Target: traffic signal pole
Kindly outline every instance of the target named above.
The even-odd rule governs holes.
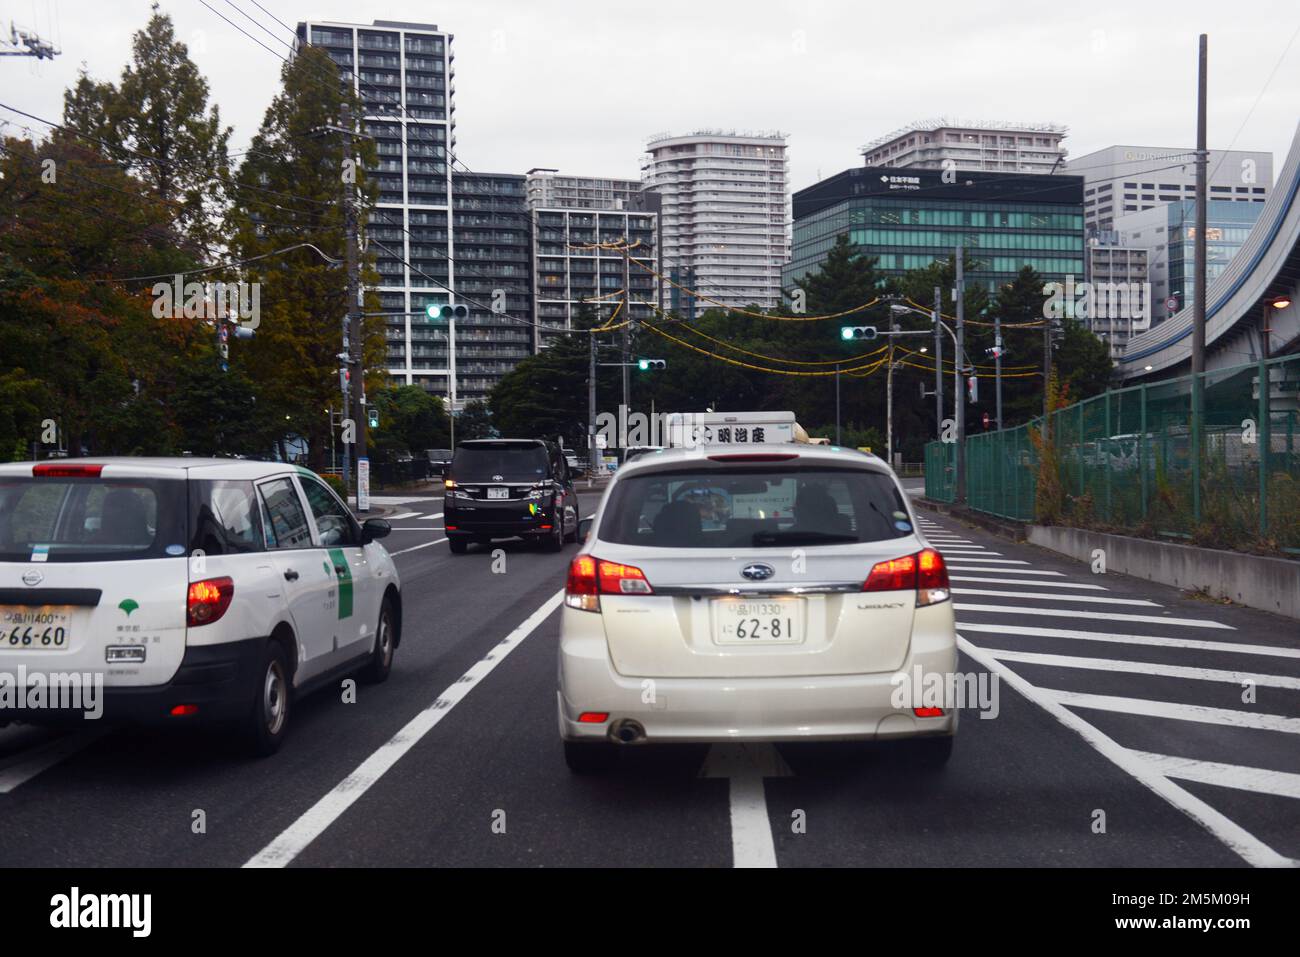
[[[964,284],[963,247],[957,246],[955,252],[955,280],[956,334],[954,366],[956,376],[955,409],[957,443],[954,500],[958,505],[965,502],[964,476],[965,472],[965,418],[964,411],[965,401],[961,387],[961,379],[964,351]]]

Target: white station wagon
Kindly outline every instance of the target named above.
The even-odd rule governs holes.
[[[951,752],[958,717],[954,709],[898,700],[899,675],[953,675],[958,664],[955,626],[945,563],[919,531],[908,497],[884,461],[857,451],[793,443],[757,446],[729,444],[651,452],[627,463],[615,474],[568,574],[559,643],[558,719],[567,762],[577,772],[607,766],[617,746],[648,742],[774,741],[914,738],[911,749],[928,762],[943,764]]]
[[[401,632],[401,587],[392,559],[377,539],[389,533],[388,523],[374,518],[360,525],[337,495],[314,472],[282,463],[186,458],[94,458],[0,465],[0,721],[47,723],[98,717],[177,723],[218,723],[236,728],[255,753],[270,754],[283,742],[294,696],[356,671],[374,682],[386,679]],[[69,684],[81,682],[80,696],[69,694]]]

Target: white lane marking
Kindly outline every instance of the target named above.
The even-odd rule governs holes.
[[[1134,751],[1135,755],[1146,762],[1157,772],[1167,777],[1266,794],[1300,799],[1300,774],[1185,758],[1177,756]]]
[[[429,514],[419,516],[419,520],[432,520],[444,517],[444,513],[440,512],[439,513]]]
[[[408,511],[393,515],[387,517],[389,522],[407,519],[419,516],[420,512],[409,511]]]
[[[958,622],[956,628],[970,632],[1057,638],[1174,648],[1179,648],[1225,652],[1293,658],[1300,658],[1300,649],[1285,648],[1272,646],[1192,639],[1098,632],[1092,632],[1053,628]]]
[[[393,552],[389,555],[394,557],[444,542],[449,540],[445,537]]]
[[[95,727],[73,732],[14,755],[14,760],[0,769],[0,794],[6,794],[53,766],[108,734],[113,729]]]
[[[698,776],[714,778],[724,777],[729,779],[729,796],[733,857],[733,868],[777,868],[773,836],[765,799],[764,778],[792,776],[790,769],[771,743],[721,743],[711,745]]]
[[[1031,652],[980,646],[1000,660],[1005,660],[1059,667],[1222,682],[1240,685],[1248,681],[1259,686],[1300,690],[1300,677],[1280,676],[1258,673],[1116,659]]]
[[[949,567],[957,566],[964,562],[975,562],[988,564],[1011,565],[1018,565],[1025,566],[1030,565],[1029,561],[1000,558],[987,558],[979,554],[962,554],[949,556],[945,551],[945,562]]]
[[[392,526],[391,531],[419,531],[423,532],[443,530],[442,528],[434,526],[412,526],[404,527]]]
[[[1096,619],[1100,613],[1095,610],[1080,610],[1053,608],[1036,608],[996,605],[954,603],[954,608],[960,611],[984,612],[1017,615],[1035,615],[1053,617],[1064,617]],[[1191,627],[1236,630],[1231,626],[1206,620],[1147,615],[1137,615],[1106,612],[1105,621],[1139,622]]]
[[[285,867],[333,823],[427,734],[475,687],[558,608],[563,598],[563,590],[552,595],[523,622],[431,703],[269,844],[245,863],[243,867]]]
[[[981,547],[963,547],[959,548],[945,547],[938,548],[945,556],[950,555],[969,558],[979,558],[986,555],[993,556],[1000,556],[1002,553],[985,549]]]
[[[988,670],[997,672],[1004,681],[1024,697],[1041,707],[1064,725],[1077,733],[1098,752],[1156,794],[1200,824],[1225,845],[1253,866],[1295,866],[1296,862],[1275,851],[1216,809],[1178,786],[1155,770],[1134,752],[1121,746],[1053,697],[1037,688],[1006,666],[959,635],[958,642],[960,649]]]
[[[1065,577],[1064,573],[1055,571],[1031,569],[1020,569],[997,567],[974,566],[961,564],[955,561],[946,561],[948,567],[964,571],[985,572],[992,572],[1000,574],[1009,574],[1029,576]]]
[[[1300,719],[1281,715],[1129,697],[1040,688],[1041,693],[1067,706],[1149,717],[1188,721],[1222,726],[1300,734]]]
[[[956,590],[959,595],[974,595],[998,597],[1029,598],[1037,600],[1119,605],[1158,608],[1163,606],[1149,600],[1118,598],[1084,595],[1037,593],[1028,593],[1013,591],[962,588]]]
[[[994,584],[1024,585],[1042,587],[1069,588],[1079,590],[1106,590],[1103,586],[1090,584],[1052,581],[1038,581],[1030,579],[995,578],[958,575],[950,575],[951,581],[959,581]]]

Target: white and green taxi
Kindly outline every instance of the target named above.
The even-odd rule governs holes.
[[[390,530],[381,518],[359,523],[331,488],[311,471],[282,463],[219,459],[109,457],[0,464],[0,722],[50,723],[91,718],[226,725],[240,732],[255,753],[268,754],[280,748],[296,696],[352,673],[377,682],[387,678],[401,634],[401,587],[393,561],[379,540]]]

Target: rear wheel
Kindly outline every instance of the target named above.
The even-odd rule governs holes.
[[[468,540],[457,536],[453,536],[448,539],[449,550],[453,554],[465,554],[468,549]]]
[[[288,728],[292,695],[286,653],[278,641],[268,641],[263,652],[255,683],[251,713],[244,719],[243,736],[249,751],[256,756],[268,756],[279,750]]]
[[[595,773],[609,769],[614,763],[616,757],[614,746],[607,742],[584,742],[564,741],[564,754],[566,763],[571,772],[579,774]]]
[[[361,674],[361,679],[369,683],[380,683],[386,680],[391,669],[396,641],[396,618],[391,598],[385,596],[380,611],[376,634],[375,647],[369,660]]]

